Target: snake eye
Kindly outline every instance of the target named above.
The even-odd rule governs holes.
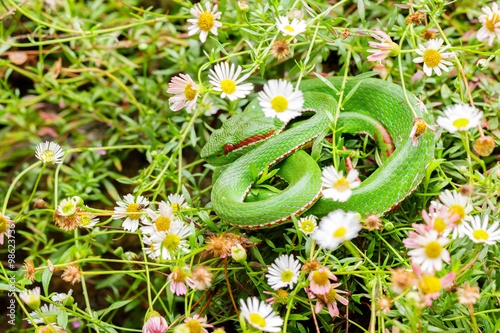
[[[231,144],[225,144],[223,147],[225,154],[226,155],[234,149],[234,146]]]

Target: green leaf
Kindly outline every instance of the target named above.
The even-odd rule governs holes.
[[[132,301],[133,300],[128,300],[124,301],[118,301],[112,304],[106,309],[104,311],[101,316],[101,320],[105,315],[114,310],[122,307],[126,305]]]
[[[356,84],[349,92],[342,101],[342,106],[350,99],[359,87],[360,85],[363,81],[361,79],[360,81],[356,83]]]
[[[51,272],[48,266],[44,269],[42,276],[42,284],[45,296],[46,294],[47,296],[48,292],[49,285],[53,272]]]
[[[68,315],[66,311],[61,309],[57,315],[57,324],[64,329],[65,328],[66,328],[68,321]]]
[[[326,85],[338,94],[340,94],[339,90],[329,81],[321,75],[317,73],[314,73],[317,78],[319,79]]]

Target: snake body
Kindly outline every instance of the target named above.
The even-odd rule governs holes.
[[[202,151],[202,157],[214,164],[228,163],[219,174],[213,185],[212,202],[215,211],[222,220],[234,226],[251,229],[269,227],[279,224],[306,211],[319,217],[323,216],[336,209],[366,213],[384,214],[414,191],[425,175],[426,169],[433,157],[434,141],[432,133],[427,131],[419,137],[417,146],[413,148],[410,134],[415,118],[407,102],[402,88],[395,84],[376,79],[362,79],[350,78],[345,83],[343,96],[350,96],[342,106],[337,126],[345,132],[363,132],[365,127],[384,127],[392,139],[395,150],[374,173],[364,180],[347,201],[342,203],[321,197],[321,170],[314,159],[300,148],[306,146],[315,139],[324,137],[332,125],[336,108],[335,91],[321,80],[317,79],[303,81],[299,87],[304,93],[305,103],[302,109],[314,111],[314,115],[296,126],[282,132],[284,125],[275,119],[265,118],[257,101],[252,101],[238,119],[230,118],[222,128],[214,132]],[[243,202],[255,179],[251,169],[261,172],[281,160],[279,174],[289,185],[280,193],[261,201]],[[409,101],[419,117],[427,119],[413,96],[408,94]],[[337,90],[341,90],[343,78],[334,77],[327,79]],[[245,134],[239,134],[238,129],[244,127]],[[381,146],[388,143],[379,137]],[[247,143],[243,145],[237,141]]]

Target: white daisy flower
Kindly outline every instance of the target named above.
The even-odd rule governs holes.
[[[317,220],[315,216],[313,215],[309,215],[298,220],[298,224],[300,231],[302,231],[305,235],[309,235],[312,234],[317,227]]]
[[[167,93],[174,94],[175,96],[169,98],[169,102],[171,110],[178,111],[185,107],[188,112],[194,107],[199,96],[196,84],[191,78],[188,74],[184,74],[180,73],[179,76],[174,76],[169,83],[169,88],[167,89]]]
[[[19,293],[19,298],[27,305],[33,310],[37,310],[40,306],[40,291],[41,291],[40,287],[36,287],[33,289],[29,290],[25,289]]]
[[[192,24],[192,25],[188,27],[188,35],[191,36],[199,32],[200,32],[200,40],[203,44],[206,40],[209,32],[217,36],[218,35],[217,28],[222,27],[222,23],[216,20],[221,18],[221,12],[217,12],[218,5],[214,5],[213,10],[211,10],[211,5],[209,1],[205,4],[206,9],[205,11],[199,2],[190,9],[191,14],[195,16],[195,19],[189,19],[186,21]]]
[[[443,60],[450,58],[454,56],[454,52],[442,53],[450,46],[441,47],[444,41],[441,37],[440,39],[433,39],[429,41],[426,48],[421,43],[416,51],[417,54],[422,55],[412,60],[416,63],[424,63],[423,67],[424,71],[427,76],[431,76],[433,70],[439,77],[442,73],[441,70],[447,72],[450,70],[446,67],[453,64],[449,61]]]
[[[464,218],[468,216],[473,210],[473,208],[469,201],[468,197],[465,196],[456,191],[450,192],[449,190],[445,190],[445,192],[440,195],[439,199],[448,209],[453,214],[458,214],[460,218],[453,223],[457,226],[453,229],[452,236],[453,239],[464,237],[465,233],[465,228],[466,222],[464,222]],[[437,202],[431,202],[437,208]]]
[[[142,243],[143,242],[148,247],[143,248],[144,251],[148,257],[154,260],[155,259],[161,256],[162,248],[162,246],[161,241],[153,241],[153,240],[152,236],[143,235]]]
[[[96,224],[100,222],[99,218],[97,216],[91,215],[80,215],[80,227],[91,228],[95,226]]]
[[[493,45],[493,42],[496,36],[500,40],[500,13],[499,6],[494,1],[491,8],[486,6],[481,9],[486,14],[479,16],[479,22],[483,25],[481,29],[477,32],[476,36],[479,41],[484,41],[488,40],[488,44],[489,46]]]
[[[173,214],[173,209],[170,205],[163,201],[159,205],[160,215],[156,214],[153,210],[148,208],[145,211],[153,222],[152,223],[146,220],[143,222],[144,226],[140,228],[141,232],[145,234],[151,235],[156,232],[168,232],[170,229],[172,221],[178,220]]]
[[[250,76],[250,74],[246,74],[238,79],[238,78],[242,71],[242,67],[238,65],[236,69],[234,63],[230,66],[228,62],[225,62],[221,64],[219,63],[214,66],[214,69],[210,69],[211,75],[208,75],[209,79],[209,83],[213,85],[215,91],[221,92],[221,98],[227,97],[231,101],[246,97],[250,93],[253,88],[253,84],[250,83],[240,84]]]
[[[488,227],[489,221],[488,215],[484,215],[483,221],[481,225],[481,218],[478,216],[470,216],[466,219],[472,224],[470,225],[465,225],[465,234],[475,243],[484,243],[487,245],[493,245],[500,240],[500,235],[499,222],[495,221],[492,225]]]
[[[280,16],[276,19],[276,24],[277,28],[281,31],[284,36],[297,36],[297,35],[306,31],[307,25],[305,21],[297,18],[294,18],[290,24],[288,17],[284,16]]]
[[[268,274],[265,275],[268,279],[268,284],[275,290],[277,290],[288,286],[289,288],[293,289],[294,283],[297,283],[300,273],[301,264],[300,264],[299,260],[296,260],[293,255],[288,256],[284,254],[277,258],[273,264],[268,269]]]
[[[116,201],[119,207],[115,207],[114,212],[116,215],[113,216],[114,219],[120,219],[125,218],[125,219],[122,225],[123,228],[131,232],[135,232],[138,228],[140,222],[144,223],[146,220],[145,214],[142,215],[143,209],[147,207],[149,203],[147,199],[142,196],[138,196],[136,200],[131,194],[128,194],[123,197],[123,201]]]
[[[412,264],[421,266],[422,271],[429,273],[433,273],[435,271],[441,271],[443,267],[442,262],[450,263],[450,256],[448,251],[444,248],[450,241],[450,239],[445,237],[440,237],[436,230],[430,230],[422,234],[412,233],[409,238],[405,239],[403,242],[407,248],[412,248],[413,250],[409,251],[408,254],[411,258]]]
[[[66,293],[58,293],[55,295],[51,297],[51,300],[58,303],[62,304],[65,300],[70,298],[72,295],[73,291],[71,288],[66,295]]]
[[[178,220],[174,220],[171,224],[170,229],[166,232],[161,232],[153,233],[151,237],[151,242],[155,244],[155,251],[158,243],[159,243],[161,248],[161,258],[164,260],[173,260],[176,253],[182,252],[187,253],[190,251],[188,247],[189,246],[186,238],[191,235],[191,231],[189,227],[182,222]]]
[[[349,212],[345,213],[343,210],[339,209],[331,212],[320,221],[318,229],[315,230],[313,234],[313,238],[320,247],[324,249],[331,250],[335,249],[342,243],[357,237],[359,232],[362,228],[358,214],[354,212]]]
[[[264,85],[263,90],[259,92],[258,97],[259,103],[266,117],[277,118],[283,122],[287,122],[300,115],[304,102],[303,92],[299,90],[294,90],[293,85],[289,82],[283,79],[277,80],[270,80]]]
[[[173,208],[174,212],[178,211],[181,208],[189,208],[189,206],[185,203],[185,199],[183,195],[184,194],[169,194],[167,198],[167,203]]]
[[[77,211],[77,204],[78,202],[73,198],[66,198],[62,200],[61,201],[57,208],[58,214],[62,216],[71,217],[75,215]]]
[[[273,310],[271,306],[263,301],[259,301],[256,297],[250,297],[245,301],[240,299],[241,312],[247,321],[254,327],[262,331],[267,332],[280,332],[282,326],[284,322],[282,318]]]
[[[54,164],[58,164],[62,163],[62,160],[64,156],[64,150],[56,143],[47,141],[40,143],[36,146],[36,157],[40,160],[45,164],[50,162]]]
[[[58,312],[59,314],[59,307],[56,305],[49,303],[51,304],[45,304],[41,306],[39,310],[40,310],[43,315],[43,319],[37,309],[29,314],[33,319],[34,324],[40,324],[45,323],[45,319],[48,323],[56,323],[57,317]],[[28,324],[33,325],[32,321],[28,319]]]
[[[357,170],[350,170],[346,177],[343,176],[343,171],[337,171],[333,165],[323,169],[321,179],[324,187],[323,194],[325,198],[333,199],[335,201],[343,202],[347,201],[352,194],[352,189],[356,188],[362,183],[357,179],[359,174]]]
[[[436,123],[440,126],[444,128],[451,133],[455,133],[457,131],[466,131],[470,129],[479,125],[481,120],[483,116],[483,112],[480,111],[476,108],[469,105],[463,104],[458,104],[447,107],[444,111],[444,116],[437,116]]]

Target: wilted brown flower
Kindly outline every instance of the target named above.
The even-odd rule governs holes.
[[[34,209],[46,209],[50,208],[48,207],[43,199],[39,199],[35,201],[34,205]]]
[[[271,55],[279,60],[287,59],[290,55],[290,51],[289,44],[286,42],[282,40],[278,39],[272,45],[270,52]]]
[[[472,305],[476,303],[476,302],[480,297],[480,291],[478,287],[479,286],[471,286],[469,282],[467,282],[469,281],[465,282],[464,286],[460,288],[458,288],[457,292],[459,303],[466,305]]]
[[[62,229],[68,232],[71,231],[80,226],[81,217],[77,214],[71,217],[66,216],[62,216],[58,210],[56,209],[54,212],[53,216],[53,220],[57,226],[58,226]],[[76,211],[77,213],[83,210],[77,207]]]
[[[489,136],[482,136],[484,137],[480,137],[475,141],[474,145],[474,149],[480,156],[485,157],[491,155],[495,147],[495,141],[493,137]]]
[[[301,270],[307,273],[317,269],[322,266],[320,262],[316,260],[311,260],[313,261],[306,262],[303,266]]]
[[[391,269],[392,272],[391,275],[392,288],[394,292],[401,293],[407,290],[416,284],[416,278],[413,272],[407,272],[404,268],[400,267],[396,269]]]
[[[231,255],[231,248],[234,244],[233,239],[229,238],[224,235],[219,236],[215,235],[210,237],[209,241],[207,242],[208,252],[215,257],[225,258]]]
[[[417,12],[417,13],[411,15],[407,18],[406,19],[406,23],[409,24],[416,23],[414,24],[420,25],[421,23],[421,21],[424,16],[423,14]]]
[[[465,196],[470,196],[474,194],[475,190],[474,186],[470,185],[463,185],[459,190],[460,193]]]
[[[373,213],[367,216],[364,221],[364,224],[368,229],[370,231],[376,230],[380,230],[382,226],[381,219],[377,214]]]
[[[195,267],[194,267],[192,271],[192,275],[191,278],[193,282],[193,285],[194,289],[201,290],[205,290],[211,287],[212,283],[212,274],[210,270],[207,266],[203,265],[199,265]]]
[[[381,313],[386,314],[390,311],[391,303],[390,299],[387,296],[383,295],[377,300],[377,307]]]
[[[12,52],[8,54],[8,59],[17,65],[23,65],[28,59],[26,52]]]
[[[75,283],[80,281],[81,279],[81,273],[79,267],[76,265],[68,265],[64,270],[64,271],[61,277],[64,281],[69,282],[72,284],[76,284]]]
[[[423,38],[427,40],[435,39],[437,38],[436,33],[435,31],[430,30],[426,30],[422,32],[422,38]]]
[[[33,261],[31,260],[25,260],[24,263],[23,269],[25,272],[24,277],[32,282],[36,281],[35,280],[35,274],[36,272]]]
[[[350,35],[350,31],[348,29],[344,29],[341,33],[341,39],[343,39],[343,40],[349,37]]]

